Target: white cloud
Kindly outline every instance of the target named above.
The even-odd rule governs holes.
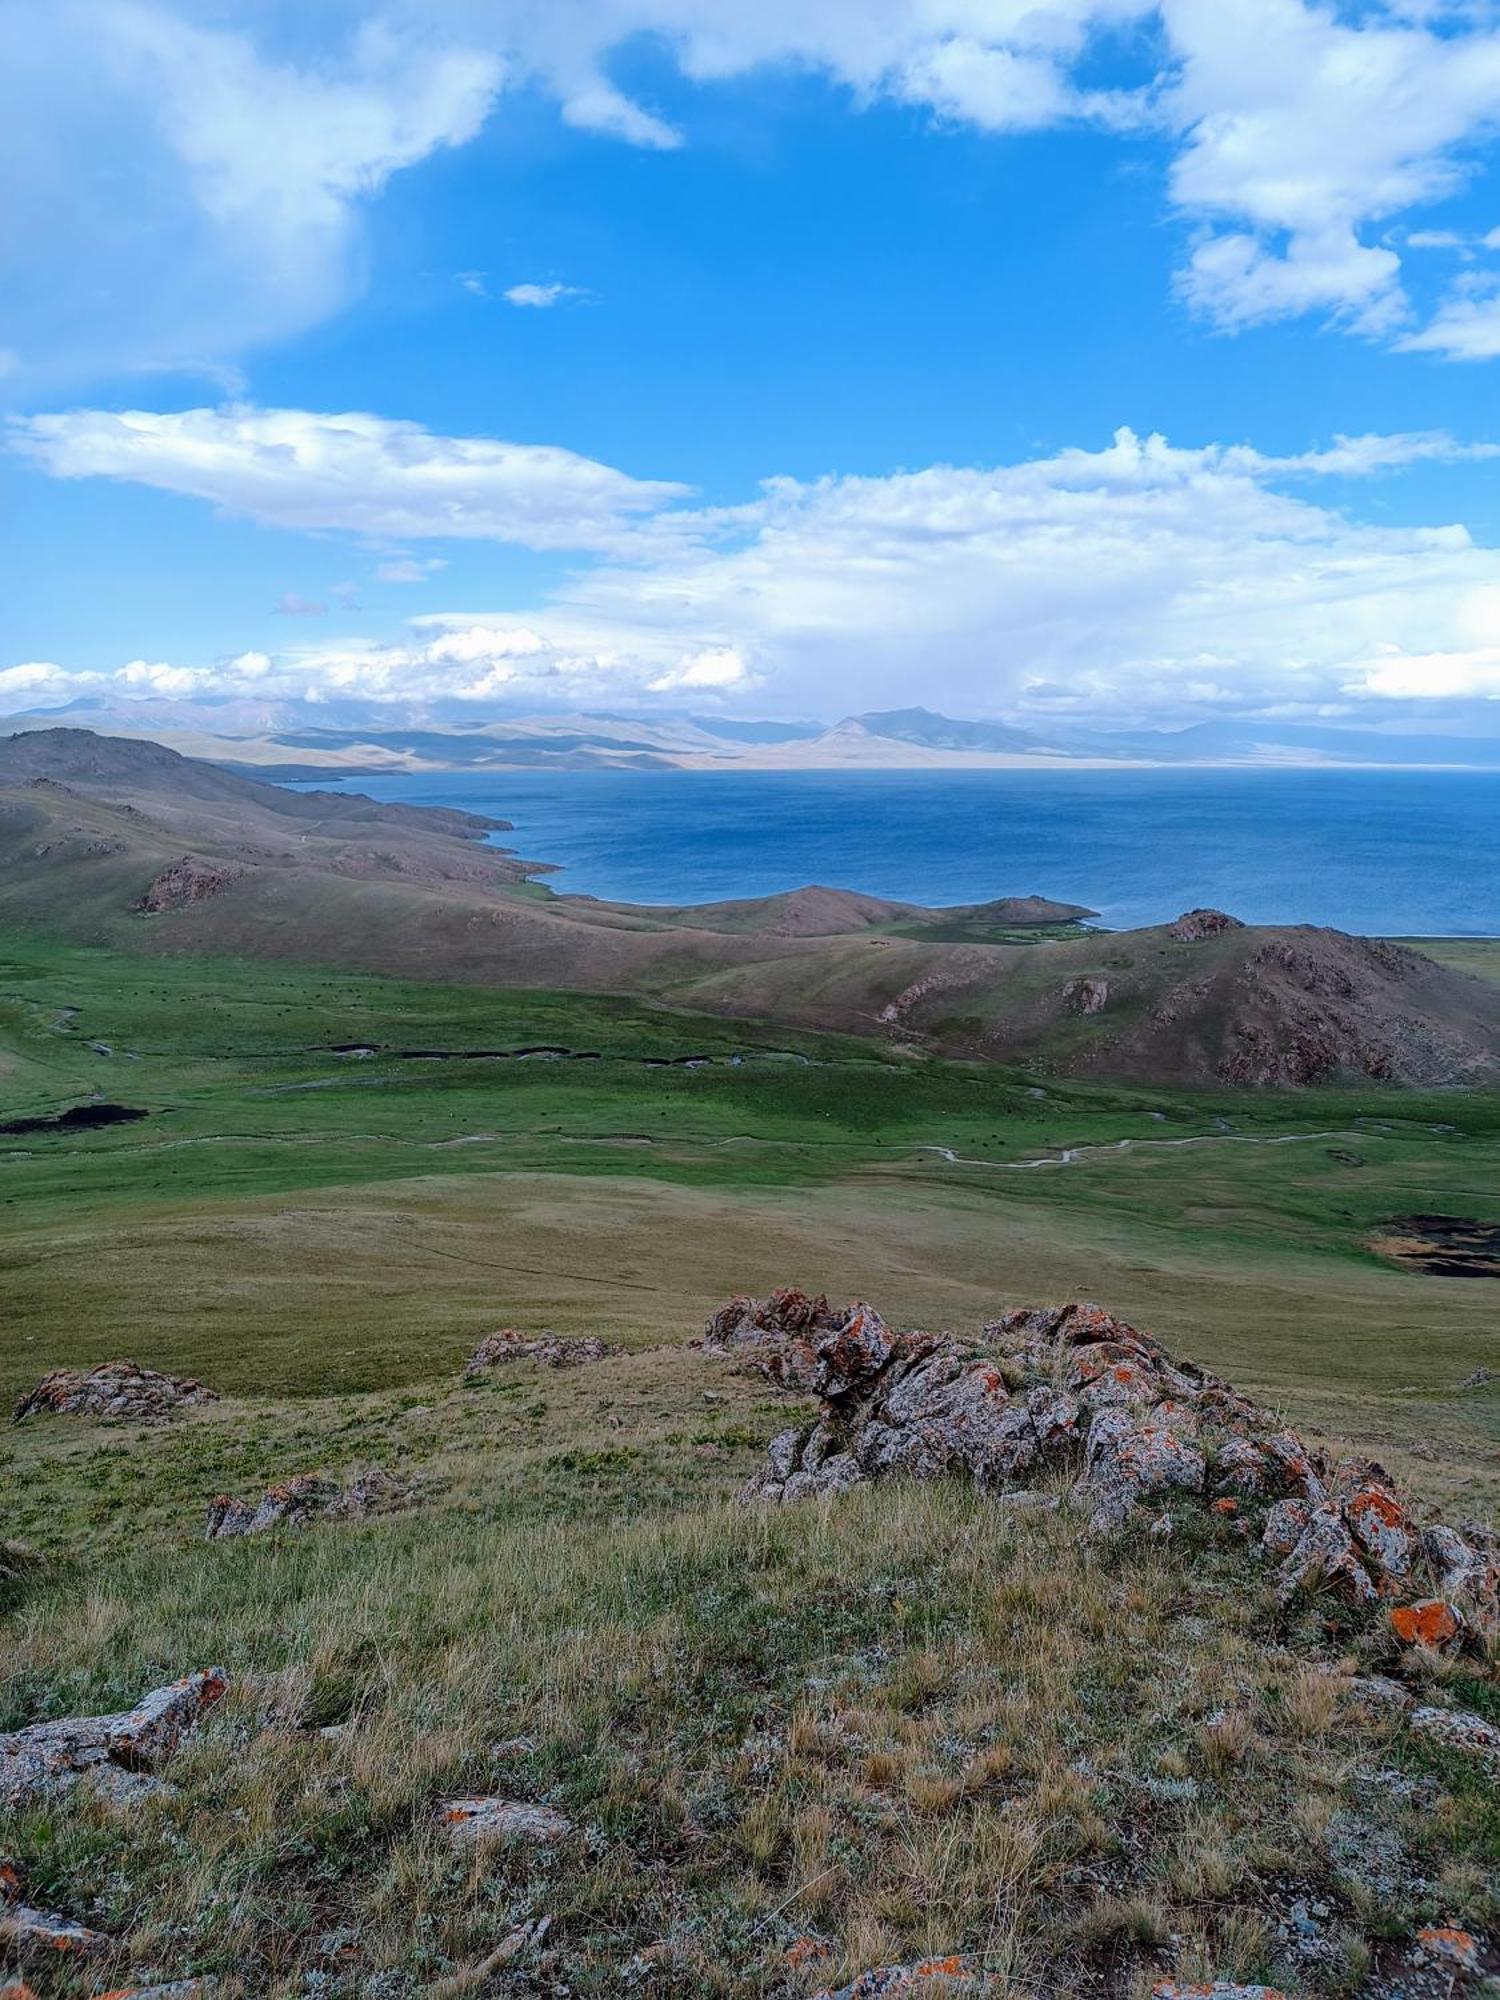
[[[9,217],[1,273],[37,380],[107,369],[185,368],[213,372],[254,345],[298,331],[343,305],[363,275],[357,215],[396,172],[476,134],[501,88],[505,64],[494,48],[396,24],[373,8],[328,9],[312,53],[272,52],[274,10],[240,9],[241,27],[224,25],[234,11],[190,0],[56,0],[52,6],[0,8],[0,183]]]
[[[0,697],[27,697],[65,691],[73,679],[62,666],[49,662],[23,662],[0,670]]]
[[[296,592],[284,592],[273,607],[276,614],[290,616],[326,616],[329,608],[326,601],[311,599]]]
[[[1426,695],[1492,695],[1491,663],[1500,651],[1500,549],[1480,545],[1460,523],[1372,527],[1308,495],[1309,482],[1367,477],[1424,460],[1494,453],[1432,433],[1350,439],[1280,457],[1238,445],[1184,449],[1123,430],[1108,444],[990,468],[940,466],[878,478],[772,479],[742,507],[668,513],[669,532],[626,538],[631,558],[573,574],[544,601],[513,612],[423,614],[387,644],[341,639],[295,647],[254,666],[129,666],[121,677],[65,679],[43,691],[232,692],[252,683],[258,696],[461,704],[477,714],[496,702],[597,703],[691,690],[734,696],[754,688],[758,708],[799,713],[903,705],[915,694],[936,708],[1126,724],[1220,712],[1311,714]]]
[[[1193,302],[1229,324],[1315,309],[1331,310],[1366,330],[1387,330],[1408,311],[1397,254],[1362,242],[1360,228],[1449,194],[1466,178],[1464,149],[1487,142],[1500,109],[1500,34],[1421,25],[1379,1],[1352,18],[1306,0],[1256,0],[1254,5],[1225,4],[1225,0],[1162,0],[1162,16],[1181,64],[1166,105],[1183,135],[1170,180],[1173,199],[1190,214],[1233,218],[1250,228],[1211,237],[1193,255],[1185,285]]]
[[[505,290],[504,297],[514,307],[542,309],[553,307],[566,298],[578,298],[586,295],[580,288],[558,282],[543,284],[525,282],[513,285]]]
[[[1431,655],[1392,654],[1372,660],[1350,679],[1348,690],[1351,694],[1403,700],[1426,701],[1500,697],[1500,645],[1487,648]]]
[[[1430,323],[1418,332],[1407,335],[1398,343],[1404,351],[1437,353],[1451,360],[1474,362],[1500,358],[1500,273],[1479,282],[1461,280],[1443,301]]]
[[[1494,9],[1384,0],[1338,7],[1321,0],[596,0],[547,7],[520,0],[333,0],[307,13],[239,0],[56,0],[52,6],[0,8],[0,186],[10,218],[4,277],[25,378],[124,368],[196,368],[224,375],[245,352],[311,324],[346,302],[362,276],[361,213],[394,175],[473,137],[515,84],[549,93],[565,123],[631,146],[670,151],[691,137],[611,79],[616,52],[648,35],[691,82],[720,81],[770,66],[816,71],[847,90],[855,107],[884,96],[993,132],[1029,131],[1077,120],[1161,134],[1174,150],[1168,193],[1178,212],[1203,230],[1181,279],[1188,301],[1224,326],[1311,312],[1384,338],[1416,323],[1401,258],[1443,230],[1369,235],[1462,187],[1500,122],[1500,38]],[[1121,82],[1109,91],[1090,86],[1106,36]],[[1474,343],[1437,341],[1432,351],[1467,356]],[[463,273],[458,282],[482,293],[484,274]]]
[[[229,513],[287,529],[334,530],[393,540],[436,536],[512,542],[535,549],[615,549],[627,538],[629,521],[689,491],[671,482],[640,480],[559,447],[437,436],[417,425],[355,412],[331,415],[241,405],[168,414],[82,410],[15,420],[9,429],[12,447],[57,478],[107,477],[202,499]]]
[[[648,684],[648,691],[655,693],[692,689],[724,690],[741,686],[752,678],[743,657],[733,647],[719,647],[688,655]]]
[[[680,135],[669,124],[635,104],[604,78],[595,76],[588,84],[565,97],[561,108],[564,121],[579,129],[590,131],[640,147],[664,151],[676,149],[682,142]]]
[[[448,565],[443,558],[419,559],[404,555],[386,560],[376,567],[375,576],[378,581],[389,584],[415,584],[425,582]]]

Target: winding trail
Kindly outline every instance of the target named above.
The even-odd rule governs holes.
[[[1121,1154],[1134,1151],[1177,1149],[1205,1145],[1238,1144],[1261,1146],[1281,1146],[1323,1141],[1358,1139],[1362,1134],[1347,1130],[1268,1135],[1217,1133],[1187,1136],[1173,1139],[1122,1139],[1118,1141],[1065,1148],[1056,1153],[1022,1161],[997,1161],[961,1156],[949,1148],[936,1145],[920,1146],[914,1150],[939,1155],[946,1163],[1012,1171],[1028,1171],[1072,1165],[1093,1155]]]
[[[706,1151],[732,1147],[804,1150],[822,1148],[859,1152],[869,1143],[851,1139],[771,1138],[742,1133],[719,1138],[638,1133],[483,1132],[455,1134],[435,1140],[390,1133],[343,1131],[325,1134],[222,1133],[193,1135],[110,1148],[111,1155],[147,1155],[205,1146],[280,1146],[301,1148],[353,1144],[386,1144],[421,1150],[446,1150],[485,1145],[508,1145],[546,1139],[565,1145],[697,1148]],[[1258,1135],[1218,1131],[1172,1138],[1129,1138],[1069,1147],[1027,1159],[997,1160],[965,1155],[938,1143],[917,1143],[888,1149],[887,1156],[903,1154],[934,1156],[946,1164],[1003,1172],[1025,1173],[1069,1167],[1092,1160],[1140,1152],[1222,1145],[1276,1147],[1369,1139],[1368,1128]],[[0,1162],[35,1157],[30,1150],[8,1149],[0,1153]]]

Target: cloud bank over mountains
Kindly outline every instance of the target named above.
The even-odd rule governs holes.
[[[314,11],[271,0],[239,13],[207,0],[22,0],[0,13],[0,177],[12,192],[2,256],[11,322],[0,329],[13,378],[57,383],[104,371],[196,369],[229,377],[245,355],[337,311],[362,283],[361,215],[398,172],[473,140],[519,91],[544,92],[565,123],[638,149],[691,149],[691,118],[673,120],[614,81],[623,58],[648,45],[692,88],[777,70],[816,74],[844,91],[853,110],[880,101],[914,107],[934,120],[1001,134],[1093,125],[1161,161],[1163,206],[1183,228],[1180,294],[1193,310],[1226,329],[1304,313],[1407,350],[1474,362],[1500,353],[1500,255],[1481,239],[1477,257],[1433,277],[1442,231],[1421,231],[1421,212],[1466,184],[1492,154],[1500,111],[1500,17],[1488,0],[892,0],[372,0],[328,0]]]
[[[1035,719],[1170,722],[1217,714],[1346,717],[1393,703],[1500,697],[1500,550],[1478,545],[1462,525],[1371,526],[1318,496],[1320,483],[1382,477],[1414,463],[1500,456],[1500,447],[1428,433],[1338,439],[1327,448],[1276,458],[1239,445],[1187,449],[1122,429],[1109,444],[988,468],[938,466],[881,477],[773,478],[741,506],[703,508],[677,483],[644,480],[569,453],[481,438],[448,438],[381,418],[233,407],[168,415],[82,411],[14,422],[11,444],[54,477],[129,480],[193,497],[262,523],[358,538],[378,570],[408,582],[439,575],[442,559],[390,553],[390,543],[470,537],[595,557],[522,611],[428,610],[384,643],[333,637],[210,661],[135,661],[80,670],[41,660],[0,668],[0,698],[10,710],[86,697],[260,695],[320,699],[585,706],[694,692],[767,711],[834,713],[908,699],[915,674],[932,704]]]

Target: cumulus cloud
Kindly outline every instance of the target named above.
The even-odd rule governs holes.
[[[622,544],[631,518],[658,509],[689,490],[672,482],[641,480],[559,447],[437,436],[418,425],[356,412],[333,415],[235,405],[175,413],[81,410],[15,420],[10,427],[11,447],[55,477],[120,479],[207,501],[230,514],[282,528],[341,531],[386,539],[445,537],[512,542],[535,550],[609,550]]]
[[[1366,330],[1388,330],[1409,312],[1396,251],[1364,242],[1362,228],[1453,193],[1471,167],[1470,150],[1490,140],[1500,108],[1500,34],[1431,18],[1425,26],[1409,9],[1378,3],[1351,15],[1305,0],[1258,0],[1244,7],[1217,0],[1162,0],[1162,17],[1180,61],[1164,107],[1182,134],[1169,185],[1179,207],[1208,219],[1231,218],[1249,227],[1215,232],[1194,252],[1184,283],[1192,302],[1230,325],[1314,309],[1330,310]]]
[[[257,694],[484,706],[500,700],[587,704],[693,691],[731,700],[753,690],[758,708],[799,713],[900,705],[913,697],[956,710],[1129,725],[1219,712],[1329,714],[1416,698],[1497,695],[1491,668],[1500,648],[1500,550],[1480,544],[1461,523],[1375,527],[1317,495],[1317,481],[1372,478],[1423,460],[1494,453],[1435,433],[1344,439],[1306,453],[1272,456],[1242,445],[1184,448],[1122,429],[1108,444],[992,467],[937,466],[880,477],[770,480],[741,507],[670,511],[671,534],[627,541],[628,554],[571,575],[542,602],[513,612],[429,612],[386,643],[340,640],[216,666],[129,665],[121,676],[64,677],[41,692],[168,690],[231,693],[253,681]]]
[[[1477,275],[1460,281],[1442,302],[1428,326],[1403,338],[1398,345],[1408,352],[1433,352],[1455,361],[1477,362],[1500,358],[1500,273],[1480,279]]]
[[[548,93],[565,123],[623,145],[672,151],[691,135],[623,91],[611,73],[617,51],[648,36],[690,82],[717,82],[773,66],[817,72],[844,89],[854,107],[885,97],[990,132],[1022,132],[1080,122],[1160,136],[1172,151],[1167,197],[1197,231],[1180,282],[1190,304],[1223,327],[1312,312],[1384,339],[1418,327],[1403,257],[1422,236],[1420,210],[1461,188],[1492,143],[1500,109],[1500,38],[1493,7],[1373,0],[1338,9],[1322,0],[773,0],[576,0],[564,9],[517,0],[329,0],[310,23],[287,8],[210,0],[59,0],[52,7],[0,9],[0,181],[12,219],[3,269],[15,323],[6,335],[34,371],[175,367],[227,371],[251,348],[309,325],[344,303],[361,280],[361,214],[394,175],[473,137],[516,85]],[[1480,309],[1461,300],[1439,311],[1426,352],[1478,359]],[[1116,82],[1095,88],[1103,53]]]

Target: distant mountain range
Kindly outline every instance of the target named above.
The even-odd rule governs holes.
[[[1414,766],[1500,769],[1500,737],[1246,719],[1213,720],[1178,730],[1102,731],[1067,725],[1043,732],[1003,722],[951,718],[920,707],[853,715],[833,724],[709,716],[691,712],[532,714],[476,722],[451,703],[435,710],[394,704],[152,699],[103,705],[79,701],[61,709],[0,718],[0,733],[69,726],[159,741],[192,756],[277,777],[459,769],[695,769],[699,770],[1232,765]]]

